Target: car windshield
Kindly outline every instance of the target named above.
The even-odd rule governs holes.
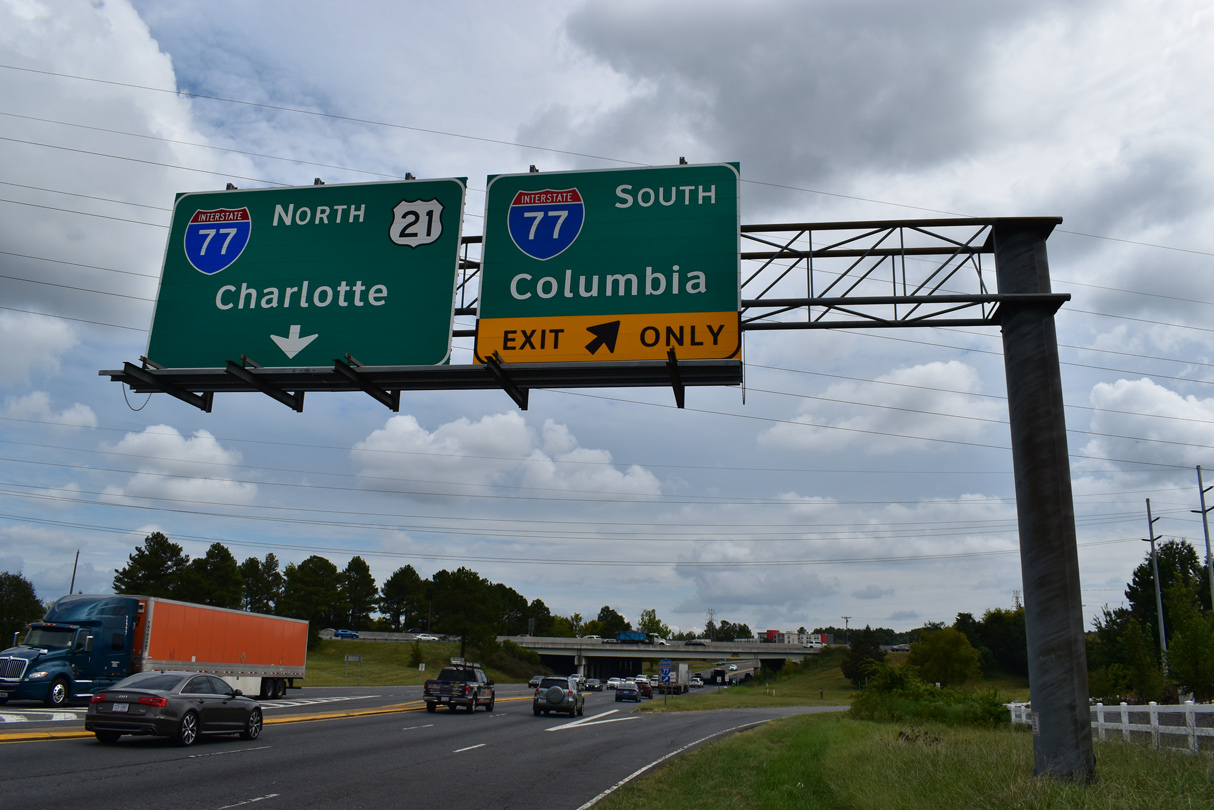
[[[73,638],[73,630],[67,629],[61,629],[34,627],[27,633],[24,645],[44,649],[67,649],[71,647]]]
[[[109,689],[124,689],[155,690],[168,691],[173,689],[182,681],[184,676],[177,674],[171,674],[155,672],[146,672],[133,675],[119,682]]]

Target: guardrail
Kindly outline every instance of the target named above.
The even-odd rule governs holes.
[[[1123,702],[1115,706],[1096,703],[1090,707],[1093,729],[1101,740],[1108,738],[1109,732],[1118,733],[1125,742],[1149,739],[1153,747],[1185,751],[1195,754],[1201,752],[1214,753],[1214,705],[1199,705],[1187,700],[1183,705],[1160,705],[1154,702],[1144,705],[1131,705]],[[1034,716],[1029,703],[1008,703],[1012,724],[1034,724]],[[1179,745],[1171,744],[1171,740],[1183,743]]]

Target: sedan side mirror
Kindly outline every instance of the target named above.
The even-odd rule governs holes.
[[[243,696],[243,692],[239,689],[235,689],[232,693],[234,697],[236,697]]]

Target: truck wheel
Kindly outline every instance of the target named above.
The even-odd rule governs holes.
[[[436,712],[437,704],[432,702],[426,702],[426,711],[432,713]]]
[[[467,708],[468,713],[474,713],[476,709],[477,705],[477,697],[475,694],[472,699]]]
[[[491,696],[489,702],[486,707],[488,712],[493,712],[494,708],[495,700],[495,695]]]
[[[109,731],[96,731],[95,734],[98,741],[102,744],[111,745],[115,743],[120,739],[121,735],[119,732]]]
[[[254,708],[250,714],[246,724],[245,728],[241,733],[241,737],[246,740],[255,740],[260,735],[263,725],[263,719],[260,709]]]
[[[55,678],[51,684],[44,700],[44,704],[49,707],[57,708],[66,704],[70,695],[70,690],[68,681],[61,676]]]
[[[175,737],[175,741],[179,746],[186,747],[192,745],[198,737],[198,716],[193,712],[187,712],[182,719]]]

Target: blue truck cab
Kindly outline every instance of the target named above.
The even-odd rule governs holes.
[[[11,700],[38,700],[51,707],[63,706],[73,697],[87,695],[130,674],[135,628],[141,613],[139,599],[126,596],[69,595],[57,600],[50,608],[41,622],[32,623],[21,644],[0,652],[0,706]]]

